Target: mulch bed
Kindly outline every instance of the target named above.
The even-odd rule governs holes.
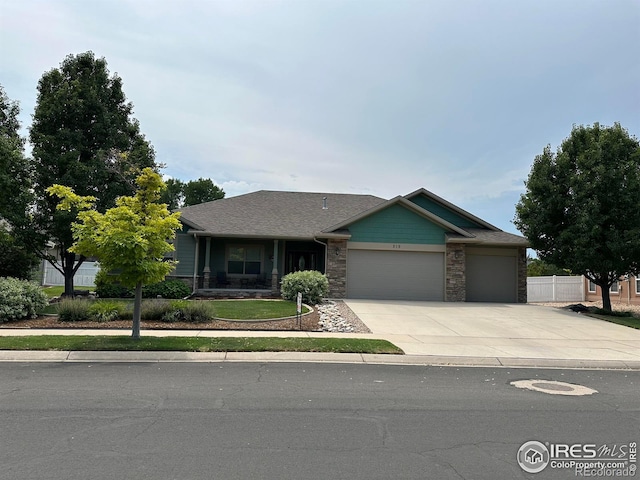
[[[272,331],[295,331],[300,330],[296,319],[287,319],[285,320],[257,321],[228,321],[216,320],[205,323],[200,323],[145,321],[141,322],[141,329],[184,330],[249,330]],[[132,329],[132,320],[124,320],[105,322],[94,322],[90,321],[76,322],[60,322],[56,316],[45,316],[34,319],[16,321],[4,323],[0,323],[0,328],[49,329],[61,328],[66,329],[72,328],[87,329]],[[302,331],[320,331],[318,323],[320,317],[315,309],[313,312],[302,317]]]

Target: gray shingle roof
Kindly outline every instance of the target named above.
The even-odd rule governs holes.
[[[182,221],[195,230],[221,237],[250,237],[293,239],[309,239],[325,237],[332,234],[325,233],[349,224],[348,220],[364,217],[367,211],[393,201],[370,195],[270,191],[263,190],[255,192],[182,208]],[[529,242],[523,237],[508,233],[493,227],[497,230],[470,228],[458,229],[467,232],[474,237],[470,238],[453,231],[446,235],[449,242],[457,242],[509,246],[527,246]],[[327,208],[323,210],[323,200],[327,197]],[[348,231],[338,231],[333,233],[348,235]],[[413,208],[420,208],[412,204]]]
[[[476,228],[465,228],[464,230],[473,235],[473,239],[465,238],[457,234],[447,234],[448,241],[467,243],[474,243],[487,245],[504,246],[517,246],[524,247],[529,245],[528,240],[524,237],[499,230],[495,231]]]
[[[194,228],[220,236],[231,236],[310,239],[328,228],[386,201],[384,199],[369,195],[270,191],[262,190],[252,193],[187,207],[181,209],[183,221]],[[327,209],[323,209],[323,197],[327,197]]]

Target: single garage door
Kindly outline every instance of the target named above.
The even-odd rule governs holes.
[[[512,256],[466,254],[466,301],[475,302],[517,303],[517,256]]]
[[[444,253],[422,252],[354,250],[349,250],[347,264],[347,297],[353,298],[407,300],[421,300],[444,301]]]

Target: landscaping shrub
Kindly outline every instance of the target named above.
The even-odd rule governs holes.
[[[158,296],[169,299],[179,299],[187,297],[192,293],[190,287],[182,281],[173,279],[169,279],[157,283],[143,286],[142,295],[145,298],[157,298]],[[120,284],[111,276],[100,270],[95,278],[96,294],[101,298],[132,298],[136,295],[134,289],[126,287]]]
[[[95,290],[98,297],[103,298],[133,298],[135,294],[133,290],[123,286],[115,281],[110,275],[102,270],[101,270],[96,274],[95,281]]]
[[[117,301],[99,300],[98,301],[94,301],[89,305],[88,312],[91,321],[104,322],[114,321],[128,317],[127,304]]]
[[[164,316],[173,311],[175,311],[172,306],[171,302],[161,299],[152,299],[150,300],[143,300],[141,308],[141,319],[151,321],[158,321],[163,320]]]
[[[206,301],[192,301],[187,302],[176,311],[181,313],[175,315],[175,316],[180,318],[172,321],[182,321],[192,323],[205,323],[211,321],[215,316],[212,302]],[[170,318],[164,321],[171,321]]]
[[[37,313],[45,308],[48,304],[48,299],[46,295],[36,283],[9,277],[2,277],[0,280],[0,322],[4,322],[37,317]]]
[[[284,300],[296,301],[298,291],[302,293],[303,302],[313,305],[319,303],[322,299],[328,295],[329,289],[328,281],[325,275],[317,271],[308,270],[288,274],[283,277],[281,287],[281,294]]]
[[[89,320],[91,316],[90,309],[92,302],[84,299],[76,299],[64,298],[58,305],[58,319],[62,322],[76,322]]]
[[[190,287],[182,281],[173,279],[169,279],[158,283],[143,286],[143,297],[148,298],[156,298],[159,294],[162,298],[173,299],[181,299],[187,297],[192,293]]]

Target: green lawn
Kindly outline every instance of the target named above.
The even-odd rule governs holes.
[[[15,337],[0,337],[0,350],[42,350],[65,351],[178,351],[201,352],[319,352],[342,353],[399,354],[405,353],[393,344],[384,340],[366,339],[322,338],[293,338],[247,337],[211,338],[201,337],[160,337],[144,336],[139,340],[134,340],[128,336],[31,336]]]
[[[215,316],[218,318],[238,320],[254,320],[278,318],[296,316],[296,303],[282,300],[218,300],[213,302]],[[310,310],[303,306],[302,313],[306,313]]]
[[[640,318],[635,317],[631,316],[609,315],[590,313],[589,316],[610,322],[629,327],[637,329],[640,329]]]
[[[243,320],[248,321],[272,319],[287,317],[292,317],[296,315],[296,302],[280,300],[258,300],[248,299],[246,300],[215,300],[207,301],[212,307],[213,314],[216,318],[220,318],[240,321]],[[94,300],[82,299],[77,300],[81,302],[107,302],[111,304],[114,302],[125,304],[133,303],[133,299],[98,299]],[[58,313],[58,304],[50,304],[40,313],[45,314],[54,314]],[[143,311],[147,302],[157,302],[157,299],[143,299]],[[310,310],[303,305],[302,313],[306,313]],[[196,301],[177,301],[178,303],[183,302],[202,302],[198,300]],[[174,302],[171,300],[165,300],[168,302]]]
[[[64,291],[64,286],[50,286],[48,287],[43,287],[43,291],[46,293],[49,298],[57,297],[61,296]],[[76,286],[75,289],[78,290],[92,290],[96,287],[92,286]]]

